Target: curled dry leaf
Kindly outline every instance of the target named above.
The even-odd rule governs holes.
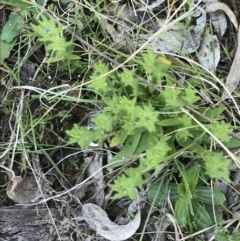
[[[129,35],[128,31],[132,31],[130,27],[129,28],[129,23],[136,23],[137,21],[137,17],[134,12],[131,6],[119,4],[117,4],[109,7],[108,17],[107,18],[104,23],[104,28],[106,31],[111,37],[114,43],[116,48],[128,45],[130,40],[128,36]]]
[[[86,157],[85,159],[85,163],[88,164],[88,175],[91,176],[94,181],[93,185],[94,185],[95,202],[100,206],[102,207],[104,204],[105,197],[104,193],[104,189],[105,185],[103,172],[102,167],[102,155],[104,154],[97,152],[92,159],[92,157]]]
[[[28,204],[33,203],[35,199],[39,197],[41,193],[35,178],[34,176],[27,176],[23,179],[19,176],[14,176],[10,182],[7,187],[7,192],[8,197],[16,203],[21,204]]]
[[[227,77],[226,83],[228,91],[226,90],[225,89],[222,95],[221,99],[224,100],[228,98],[230,98],[230,94],[238,87],[240,80],[240,29],[238,29],[238,40],[237,38],[238,45],[234,60],[233,61],[230,71]]]
[[[218,39],[216,35],[207,34],[202,38],[201,45],[199,51],[199,60],[202,65],[207,69],[212,72],[216,69],[216,67],[220,60],[220,45]]]
[[[138,24],[137,19],[138,13],[142,11],[157,11],[157,9],[166,0],[159,0],[151,1],[149,4],[145,1],[141,0],[143,7],[141,7],[135,11],[130,7],[119,4],[117,6],[109,9],[115,9],[109,12],[108,16],[112,21],[114,23],[118,22],[117,29],[112,25],[114,24],[106,22],[104,27],[117,47],[125,47],[129,45],[129,43],[134,43],[138,48],[146,41],[151,40],[146,47],[155,51],[158,50],[171,53],[179,52],[186,54],[192,53],[197,51],[202,41],[202,33],[206,26],[207,13],[212,21],[214,28],[217,33],[219,40],[220,40],[226,30],[227,26],[226,14],[237,29],[238,24],[234,14],[226,4],[221,3],[216,0],[195,0],[194,11],[189,16],[189,17],[195,25],[186,25],[181,22],[174,24],[173,26],[170,24],[168,29],[159,36],[152,38],[152,33],[139,32],[138,38],[133,40],[130,33],[131,29],[131,23],[129,26],[129,22]],[[205,61],[201,61],[204,67],[212,71],[217,66],[219,59],[218,55],[219,48],[213,49],[209,47],[208,52],[208,56],[215,54],[216,57],[207,62]],[[157,18],[152,21],[155,28],[153,31],[157,31],[157,29],[161,29],[165,24],[166,19]],[[203,47],[208,39],[205,38],[202,45]],[[142,27],[148,29],[143,23]],[[214,45],[218,48],[219,43]],[[114,17],[112,14],[114,11]]]
[[[118,241],[125,240],[129,238],[136,232],[139,227],[141,220],[140,208],[139,207],[138,212],[135,217],[132,221],[125,225],[119,225],[111,221],[105,211],[95,204],[88,203],[82,206],[82,215],[85,220],[92,229],[96,231],[99,235],[109,240],[114,241]]]
[[[221,10],[225,12],[225,13],[233,24],[236,29],[238,29],[238,23],[235,15],[227,5],[223,3],[217,2],[219,1],[215,1],[213,2],[208,2],[206,5],[206,12],[209,13],[216,12],[217,10]]]
[[[160,38],[154,39],[149,43],[149,49],[156,50],[160,50],[166,52],[176,52],[181,51],[181,53],[185,53],[185,54],[194,52],[199,48],[201,39],[201,34],[205,26],[206,22],[206,15],[204,11],[202,13],[196,20],[197,25],[190,31],[187,28],[183,27],[174,26],[172,27],[161,35]],[[145,41],[149,40],[150,37],[151,39],[151,35],[147,34],[142,34],[144,35],[140,35]],[[164,22],[164,20],[158,20],[159,24],[161,25],[161,22]]]
[[[211,22],[216,32],[219,39],[221,40],[222,37],[226,31],[227,27],[227,21],[226,17],[223,12],[224,11],[218,10],[217,11],[209,13],[209,16],[212,22]]]

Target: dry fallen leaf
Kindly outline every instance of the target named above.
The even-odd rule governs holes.
[[[155,8],[159,6],[167,0],[157,0],[148,5],[148,1],[146,1],[140,0],[141,4],[144,5],[144,6],[136,10],[138,11],[142,11],[151,10],[151,11]]]
[[[85,220],[91,228],[95,231],[101,236],[111,241],[118,241],[125,240],[129,238],[136,232],[139,227],[141,220],[140,208],[139,207],[138,212],[135,217],[132,221],[125,225],[119,225],[111,221],[105,211],[95,204],[88,203],[82,206],[82,215]]]
[[[92,159],[92,157],[86,157],[85,159],[85,163],[88,164],[88,174],[90,177],[91,175],[94,182],[93,184],[94,186],[94,192],[95,196],[94,197],[96,204],[102,207],[104,204],[105,199],[104,190],[105,185],[103,172],[102,167],[102,155],[104,154],[97,152]]]
[[[238,29],[238,40],[237,38],[238,45],[234,60],[233,61],[230,71],[227,77],[226,83],[228,91],[224,90],[224,91],[221,98],[223,100],[229,98],[230,98],[230,94],[239,86],[240,78],[240,29]]]
[[[22,204],[28,204],[33,203],[36,198],[40,196],[41,193],[40,192],[38,185],[34,176],[27,176],[23,179],[19,176],[14,176],[11,180],[7,187],[7,191],[6,192],[9,198],[13,200],[15,203]]]
[[[206,12],[209,13],[216,12],[217,10],[221,10],[225,12],[225,13],[233,24],[236,29],[238,29],[238,23],[235,15],[227,5],[223,3],[221,3],[217,1],[208,1],[206,4]]]
[[[220,45],[218,39],[216,35],[207,34],[202,38],[201,45],[199,51],[199,60],[202,65],[207,69],[212,72],[214,72],[220,60]]]
[[[226,31],[227,27],[227,20],[225,15],[222,10],[217,10],[217,11],[209,13],[209,16],[211,20],[212,26],[213,24],[214,29],[216,32],[219,39],[221,40],[222,37]]]

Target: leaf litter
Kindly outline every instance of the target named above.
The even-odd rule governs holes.
[[[85,220],[93,230],[95,230],[98,234],[107,239],[113,241],[118,241],[125,240],[131,237],[136,232],[140,225],[141,219],[141,213],[139,208],[138,211],[133,220],[128,223],[129,224],[123,225],[119,225],[111,221],[105,211],[95,204],[88,203],[83,205],[82,210],[82,215]]]
[[[221,39],[227,28],[227,16],[237,30],[238,24],[235,16],[226,4],[220,3],[215,0],[208,1],[194,1],[197,6],[194,12],[190,15],[191,21],[196,23],[196,25],[185,27],[180,23],[172,26],[162,35],[157,38],[151,40],[148,46],[149,49],[171,53],[177,53],[179,49],[184,54],[198,53],[199,60],[203,67],[212,72],[214,72],[220,60],[220,47]],[[128,207],[138,206],[129,213],[137,212],[134,218],[128,224],[120,225],[111,221],[103,207],[105,207],[105,193],[104,191],[105,183],[103,171],[98,171],[103,168],[102,159],[102,155],[98,153],[93,158],[86,157],[85,161],[88,165],[88,174],[94,181],[95,204],[89,203],[83,204],[81,215],[74,219],[83,218],[94,231],[104,238],[112,241],[125,240],[133,236],[139,228],[141,221],[141,209],[140,205],[132,202]],[[123,5],[113,6],[112,13],[106,13],[106,19],[113,19],[117,16],[120,23],[117,30],[112,23],[106,21],[104,27],[114,43],[120,47],[124,46],[129,43],[135,42],[134,48],[139,47],[153,35],[154,31],[150,33],[139,32],[137,38],[131,36],[134,28],[131,24],[134,21],[138,21],[138,14],[145,11],[152,11],[166,1],[160,0],[153,1],[150,5],[141,0],[144,6],[135,10],[129,6],[125,8]],[[7,194],[15,203],[22,204],[32,203],[40,195],[37,183],[34,177],[26,177],[22,179],[16,175],[11,181],[7,189]],[[239,64],[240,49],[239,45],[226,83],[230,90],[223,93],[222,100],[226,99],[238,86],[240,81]],[[211,18],[216,35],[209,34],[204,32],[207,25],[207,17]],[[154,25],[157,29],[163,27],[166,19],[154,19]],[[166,227],[162,228],[161,231],[166,229],[169,225],[169,220],[162,219]],[[116,16],[111,16],[114,8]],[[238,181],[239,177],[235,177],[237,185],[239,185]],[[240,35],[238,30],[238,43],[240,40]],[[32,182],[32,187],[27,184]],[[122,9],[120,13],[116,12],[120,9]],[[18,197],[19,193],[21,193],[22,197]],[[31,189],[34,192],[30,193]]]
[[[156,51],[157,50],[168,53],[176,53],[179,51],[183,54],[188,54],[196,52],[198,53],[202,66],[212,72],[215,71],[220,59],[220,44],[221,38],[224,34],[227,28],[227,20],[224,14],[226,14],[237,30],[238,26],[237,20],[234,14],[227,5],[216,0],[202,1],[204,0],[195,1],[196,7],[192,14],[189,14],[189,22],[196,21],[195,25],[186,26],[181,23],[174,24],[161,35],[155,38],[151,38],[154,32],[149,34],[141,33],[135,38],[132,34],[132,27],[129,26],[132,19],[131,16],[136,15],[143,11],[152,10],[166,1],[153,1],[151,5],[145,4],[145,6],[135,10],[129,6],[118,5],[117,9],[125,9],[117,15],[121,22],[120,26],[117,31],[109,21],[105,21],[105,30],[112,37],[113,42],[123,47],[128,43],[135,43],[134,48],[139,47],[146,41],[151,40],[147,47],[148,48]],[[208,37],[202,37],[204,31],[207,26],[207,22],[206,20],[207,16],[209,17],[217,34],[217,38],[213,35],[209,34]],[[152,20],[156,30],[162,28],[166,22],[166,19],[157,18]],[[106,14],[106,19],[112,19],[111,15]],[[213,46],[212,42],[216,43]]]
[[[105,30],[112,40],[116,47],[120,48],[133,43],[132,49],[141,47],[144,42],[151,40],[147,46],[147,48],[168,53],[178,53],[179,49],[184,54],[197,53],[201,65],[206,69],[214,73],[220,60],[221,49],[220,48],[221,40],[227,29],[227,16],[237,30],[238,24],[234,14],[227,5],[216,0],[204,1],[195,1],[196,6],[195,10],[189,17],[189,23],[195,22],[197,24],[186,27],[180,23],[174,24],[161,35],[154,38],[151,38],[155,31],[151,29],[151,33],[146,33],[139,31],[134,37],[134,24],[140,24],[137,21],[140,17],[139,13],[148,11],[152,11],[157,7],[164,3],[164,0],[158,0],[148,4],[144,3],[144,6],[136,10],[128,6],[117,4],[117,6],[112,8],[112,12],[106,13],[106,20],[104,24]],[[93,204],[87,204],[83,205],[82,214],[89,226],[101,236],[109,240],[124,240],[132,236],[136,231],[140,224],[140,209],[132,221],[126,225],[119,226],[110,220],[104,210]],[[234,91],[237,87],[240,81],[235,77],[240,75],[236,70],[240,56],[238,47],[232,67],[227,79],[227,85]],[[156,31],[164,26],[166,19],[156,18],[152,20],[153,24],[156,28]],[[205,31],[207,27],[207,17],[211,20],[216,35]],[[114,21],[113,15],[116,17],[117,14],[119,24],[117,28],[113,25]],[[169,227],[169,221],[165,220],[165,226]],[[120,234],[119,239],[116,239],[116,233]],[[222,99],[226,98],[226,93],[224,93]],[[118,8],[122,11],[117,12]],[[166,238],[162,236],[162,240]],[[113,9],[116,11],[113,14]],[[141,19],[142,23],[145,20]],[[233,79],[235,80],[233,84]]]

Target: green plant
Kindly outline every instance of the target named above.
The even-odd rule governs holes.
[[[170,192],[170,199],[174,207],[175,214],[178,221],[180,225],[186,227],[187,225],[190,230],[200,230],[213,225],[215,221],[220,222],[222,218],[222,212],[215,207],[218,205],[222,205],[225,200],[225,197],[223,193],[216,189],[212,189],[208,186],[204,186],[204,182],[199,179],[201,170],[200,165],[196,164],[192,165],[186,170],[177,162],[178,170],[182,177],[180,184],[178,184],[171,182],[168,184]],[[157,182],[151,186],[148,191],[149,200],[152,202],[155,197],[156,189],[159,188],[159,182]],[[159,193],[157,199],[158,200],[162,199],[163,194]],[[204,179],[208,178],[204,175]]]
[[[233,233],[229,234],[228,233],[228,229],[224,227],[221,225],[217,228],[217,232],[215,237],[216,241],[238,241],[240,237],[240,231],[236,229],[231,232]]]
[[[67,4],[71,1],[69,0],[60,0],[60,2],[64,4]],[[54,2],[58,2],[58,0],[53,0]]]
[[[1,87],[7,94],[0,92],[3,102],[0,106],[0,121],[4,138],[0,135],[2,150],[0,155],[7,153],[3,160],[14,172],[19,169],[34,173],[38,173],[32,160],[27,163],[27,157],[34,153],[39,154],[39,161],[45,174],[50,173],[53,167],[58,177],[53,186],[61,192],[62,177],[73,186],[85,177],[78,171],[89,167],[82,163],[82,155],[75,155],[80,149],[75,145],[67,145],[77,143],[84,152],[92,141],[98,141],[99,147],[105,147],[105,142],[118,151],[105,167],[110,169],[116,176],[109,185],[113,192],[112,199],[127,197],[138,200],[138,191],[142,189],[147,190],[151,207],[148,211],[145,224],[141,230],[141,238],[132,237],[142,241],[150,217],[156,205],[161,212],[162,207],[171,202],[174,212],[183,234],[203,229],[213,224],[218,225],[223,213],[216,206],[221,206],[226,197],[213,186],[214,179],[223,179],[230,183],[230,172],[231,160],[225,157],[223,149],[232,157],[226,148],[240,147],[240,141],[233,138],[233,132],[239,132],[240,119],[234,116],[235,108],[230,101],[221,101],[220,97],[222,84],[216,73],[212,74],[191,59],[197,60],[197,56],[183,54],[188,37],[181,47],[176,47],[177,55],[170,53],[165,56],[146,49],[155,46],[154,39],[150,39],[155,30],[153,26],[143,24],[146,19],[137,13],[141,19],[125,24],[125,20],[133,19],[125,10],[123,5],[104,0],[99,1],[41,0],[34,1],[18,0],[1,0],[1,4],[7,5],[6,14],[14,7],[20,7],[10,17],[1,34],[0,43],[3,50],[0,54],[0,61],[4,60],[1,75],[3,79]],[[159,38],[174,29],[191,34],[195,32],[195,25],[204,25],[196,18],[189,15],[182,21],[176,23],[178,16],[182,16],[185,12],[194,7],[194,0],[166,3],[167,19],[162,28],[168,27],[167,32],[159,32]],[[35,63],[36,71],[33,78],[23,87],[19,79],[22,69],[22,63],[28,59]],[[91,105],[100,103],[101,110],[92,120],[95,126],[91,129],[75,124],[82,120]],[[219,241],[236,239],[240,232],[221,231],[221,226],[216,236]],[[116,36],[123,36],[131,46],[122,45],[123,41],[119,42],[107,30],[107,23],[111,23]],[[39,107],[34,113],[30,111],[32,99],[40,99]],[[158,22],[158,17],[146,7],[151,23]],[[130,1],[133,9],[143,8],[143,4],[138,1]],[[7,60],[11,50],[13,55],[18,57],[18,61],[13,63]],[[64,131],[73,125],[72,129],[67,131],[70,140],[66,144]],[[224,50],[228,56],[229,51],[227,45]],[[109,174],[103,177],[108,182]],[[15,87],[14,78],[19,86]],[[203,240],[195,236],[195,240]],[[182,3],[183,7],[176,10]],[[165,200],[170,197],[170,202]],[[31,80],[35,80],[32,86]]]
[[[78,60],[80,57],[74,54],[72,54],[73,47],[73,43],[71,41],[67,41],[64,36],[63,34],[63,30],[64,28],[62,24],[58,24],[58,26],[56,26],[56,24],[54,20],[50,18],[48,18],[42,14],[41,16],[41,20],[38,21],[38,25],[31,24],[31,25],[33,32],[29,35],[34,37],[38,37],[40,42],[44,43],[45,47],[45,50],[48,55],[49,59],[47,61],[48,63],[52,63],[57,62],[64,60],[68,62],[74,60]]]
[[[94,72],[91,77],[92,81],[88,84],[88,88],[93,90],[101,99],[105,106],[101,112],[93,119],[95,126],[92,132],[83,127],[79,127],[75,125],[73,131],[67,131],[71,143],[75,142],[79,143],[82,149],[87,147],[91,141],[98,140],[100,146],[106,139],[113,146],[125,144],[123,149],[111,160],[110,167],[117,167],[128,163],[131,157],[145,152],[145,157],[140,157],[139,164],[135,169],[135,175],[132,176],[134,172],[126,169],[123,174],[116,179],[114,184],[109,185],[118,193],[111,198],[119,198],[124,196],[135,197],[135,187],[141,188],[144,183],[142,180],[148,180],[149,171],[158,171],[161,163],[170,161],[174,156],[183,151],[190,151],[201,156],[205,164],[206,171],[211,178],[223,178],[230,183],[229,170],[231,161],[224,158],[221,153],[211,153],[207,150],[213,140],[200,126],[194,123],[191,117],[180,111],[182,107],[187,106],[197,108],[196,104],[200,99],[197,94],[197,90],[187,83],[183,88],[177,86],[176,78],[170,70],[171,62],[166,60],[163,56],[159,57],[152,51],[145,52],[136,60],[140,68],[131,70],[125,69],[119,73],[108,74],[109,69],[107,65],[99,62],[95,65]],[[230,143],[229,134],[233,129],[231,125],[223,121],[219,116],[219,109],[218,107],[211,112],[215,124],[201,122],[204,127],[213,132],[219,140],[225,143]],[[138,79],[136,72],[148,79],[148,84],[142,84]],[[160,86],[157,90],[151,86],[155,85]],[[186,195],[189,199],[190,190]]]
[[[23,25],[23,19],[21,16],[14,13],[11,13],[9,16],[8,20],[4,26],[2,31],[0,35],[0,44],[1,48],[0,55],[0,62],[2,62],[7,58],[9,57],[10,53],[13,49],[15,44],[16,44],[18,34],[19,34],[21,29]]]

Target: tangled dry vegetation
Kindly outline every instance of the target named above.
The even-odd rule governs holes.
[[[240,35],[238,24],[238,3],[234,1],[224,3],[217,0],[138,0],[73,0],[7,0],[0,0],[0,172],[0,240],[22,240],[26,241],[49,240],[143,240],[162,241],[179,240],[240,241],[239,219],[240,199],[239,150],[240,144],[239,123]]]

